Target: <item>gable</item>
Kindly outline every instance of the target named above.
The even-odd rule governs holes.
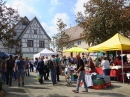
[[[36,16],[29,24],[19,37],[22,38],[27,38],[27,34],[26,36],[27,33],[29,35],[28,39],[30,36],[30,38],[34,37],[35,38],[44,39],[51,40],[51,39],[47,34],[43,28],[40,23],[37,19]],[[34,34],[34,30],[36,30],[37,34]]]
[[[27,17],[23,17],[25,18],[21,18],[21,20],[16,24],[14,29],[16,33],[15,39],[16,38],[18,38],[27,26],[29,23],[29,21]]]

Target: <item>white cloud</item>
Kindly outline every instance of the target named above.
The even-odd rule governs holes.
[[[50,26],[44,22],[41,23],[41,24],[44,29],[51,38],[55,33],[56,35],[57,31],[54,25]]]
[[[50,27],[48,24],[47,24],[43,22],[41,23],[43,27],[49,36],[51,37],[56,34],[58,33],[57,28],[58,28],[57,25],[57,21],[58,19],[56,18],[62,19],[63,22],[67,24],[69,24],[69,19],[70,19],[67,15],[66,13],[59,13],[55,14],[55,15],[53,19],[52,19]]]
[[[60,2],[57,0],[52,0],[50,1],[52,5],[60,5]]]
[[[67,24],[71,23],[69,22],[69,18],[70,19],[68,15],[65,13],[59,13],[55,14],[55,15],[52,21],[52,24],[55,25],[56,25],[59,17],[60,20],[61,18],[63,22]]]
[[[77,14],[77,12],[81,12],[84,13],[85,8],[83,7],[84,3],[86,3],[90,0],[77,0],[77,3],[75,4],[74,13]]]
[[[34,7],[28,4],[30,0],[25,2],[25,0],[13,0],[12,3],[13,4],[8,4],[8,1],[7,4],[8,5],[12,7],[17,10],[18,10],[18,13],[21,14],[19,15],[23,17],[26,16],[29,18],[34,18],[32,17],[37,16],[38,18],[42,18],[41,17],[37,11],[36,11]],[[34,0],[37,1],[39,0]],[[33,0],[31,0],[31,1],[32,1]]]

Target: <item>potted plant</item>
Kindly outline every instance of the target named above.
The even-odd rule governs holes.
[[[4,97],[3,94],[3,83],[1,79],[0,81],[0,97]]]

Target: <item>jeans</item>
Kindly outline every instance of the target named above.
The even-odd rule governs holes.
[[[43,80],[44,73],[44,69],[42,68],[37,71],[39,71],[40,79]]]
[[[14,79],[17,80],[17,71],[18,70],[14,71]]]
[[[52,68],[51,70],[50,68],[51,74],[51,79],[53,84],[56,84],[56,68]]]
[[[13,70],[14,69],[9,69],[11,70],[7,70],[6,83],[7,84],[11,85],[12,83]]]
[[[105,69],[103,70],[104,74],[104,75],[109,76],[110,76],[110,69]]]
[[[44,79],[48,79],[49,75],[49,69],[46,64],[44,67],[45,70],[44,75]]]
[[[81,80],[83,81],[84,85],[85,91],[88,91],[87,85],[85,81],[85,71],[84,70],[79,72],[79,76],[77,80],[76,91],[79,91],[79,88]]]
[[[30,73],[32,71],[33,73],[34,66],[33,68],[33,64],[30,64]]]
[[[57,81],[59,81],[60,69],[58,65],[56,68],[57,77]]]

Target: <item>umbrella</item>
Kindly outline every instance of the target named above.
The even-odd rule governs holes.
[[[78,47],[73,47],[69,49],[62,52],[88,52],[88,50]]]

